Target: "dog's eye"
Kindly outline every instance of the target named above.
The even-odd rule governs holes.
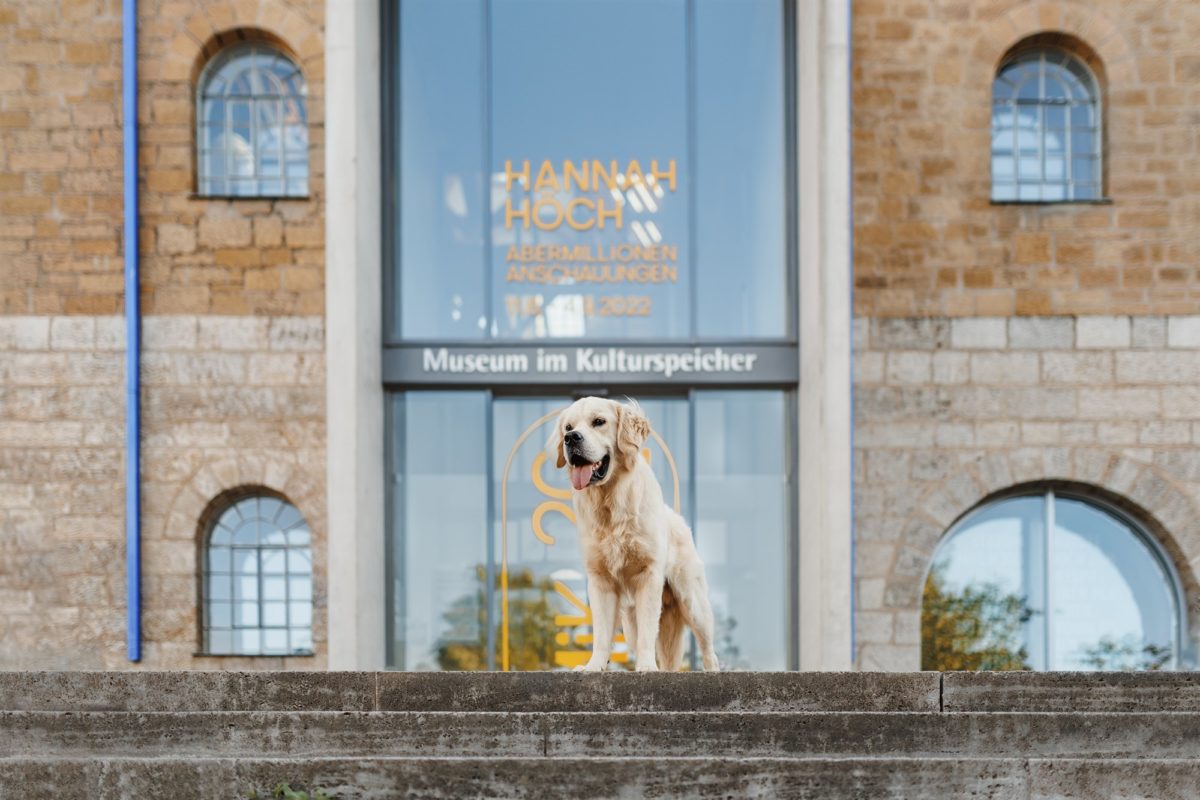
[[[606,421],[602,418],[596,418],[593,422],[593,427],[600,427],[604,425]]]
[[[565,426],[565,431],[568,432],[572,431],[572,426],[568,424],[568,425]]]

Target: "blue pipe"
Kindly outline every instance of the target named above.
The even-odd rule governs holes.
[[[140,325],[138,148],[137,77],[137,0],[123,0],[122,25],[123,67],[122,71],[123,95],[124,259],[125,314],[126,328],[126,493],[126,584],[127,606],[127,658],[133,663],[141,660],[140,488]]]

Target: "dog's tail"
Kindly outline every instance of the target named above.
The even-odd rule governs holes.
[[[656,651],[659,670],[677,672],[682,664],[683,649],[686,624],[683,611],[669,584],[665,583],[663,588],[662,605]]]

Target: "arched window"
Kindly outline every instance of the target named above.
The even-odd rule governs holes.
[[[198,192],[202,195],[253,197],[284,197],[305,196],[308,191],[308,141],[305,79],[296,64],[279,50],[261,42],[248,42],[224,48],[207,64],[200,77],[197,109]]]
[[[204,651],[211,654],[266,655],[308,654],[312,652],[312,608],[313,586],[310,530],[299,511],[287,501],[262,494],[241,497],[227,506],[213,520],[205,542],[203,586]]]
[[[1097,83],[1090,70],[1078,57],[1058,48],[1044,47],[1020,50],[1003,63],[993,83],[992,150],[992,200],[1003,201],[1050,202],[1099,199],[1102,195],[1102,121]]]
[[[924,588],[922,614],[922,669],[1132,670],[1176,668],[1179,662],[1183,606],[1179,584],[1169,561],[1154,541],[1121,512],[1093,501],[1049,491],[999,500],[976,509],[955,525],[939,546]]]

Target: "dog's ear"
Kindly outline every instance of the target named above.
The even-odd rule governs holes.
[[[617,447],[628,458],[632,460],[637,458],[643,445],[649,436],[651,430],[650,423],[636,402],[631,401],[628,405],[616,403],[618,428],[617,437]]]
[[[557,455],[556,460],[556,468],[561,469],[567,464],[563,447],[563,438],[561,432],[561,417],[555,424],[552,432],[546,444],[546,451],[551,452],[556,451]]]

